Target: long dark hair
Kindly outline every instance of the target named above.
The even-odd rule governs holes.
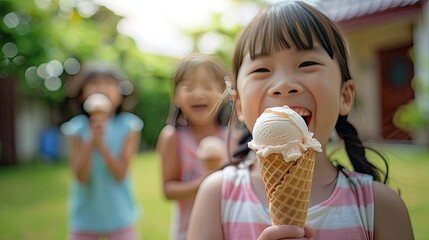
[[[284,49],[289,49],[293,47],[299,50],[308,49],[313,49],[315,40],[321,45],[331,58],[337,60],[339,65],[343,82],[348,81],[352,79],[349,68],[349,59],[346,46],[340,30],[337,25],[323,14],[311,6],[303,2],[297,1],[282,2],[269,6],[261,11],[241,33],[238,38],[233,58],[233,69],[232,67],[233,76],[232,85],[235,90],[238,73],[245,55],[249,53],[252,60],[257,56],[268,56]],[[338,134],[344,141],[346,150],[355,171],[368,174],[373,176],[375,180],[381,181],[381,172],[385,177],[382,182],[387,182],[388,171],[387,163],[384,157],[382,158],[386,166],[385,172],[379,169],[367,160],[365,153],[365,148],[358,137],[357,132],[351,123],[347,121],[347,116],[339,116],[335,127]],[[234,156],[238,158],[243,156],[248,153],[249,149],[244,146],[251,138],[251,134],[246,130],[241,142],[243,144]]]

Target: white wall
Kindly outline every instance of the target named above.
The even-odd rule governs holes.
[[[38,155],[39,149],[39,139],[41,131],[49,126],[49,112],[46,106],[39,101],[33,99],[29,100],[25,100],[24,98],[20,98],[20,102],[16,114],[16,148],[18,160],[22,162],[31,160],[33,158]]]

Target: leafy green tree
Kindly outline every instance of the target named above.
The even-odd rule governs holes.
[[[154,147],[160,130],[164,126],[169,106],[171,91],[170,81],[178,59],[170,57],[144,53],[137,48],[133,39],[118,33],[117,26],[122,17],[117,15],[109,9],[92,0],[2,0],[0,4],[0,45],[2,49],[0,63],[0,79],[16,79],[17,91],[16,95],[25,101],[32,99],[44,102],[51,110],[51,124],[56,125],[70,117],[71,112],[64,111],[65,90],[64,86],[67,80],[79,70],[79,64],[92,60],[100,60],[109,61],[121,67],[135,84],[135,95],[132,99],[131,104],[135,112],[143,118],[146,126],[143,132],[143,146],[150,148]],[[210,53],[220,56],[228,67],[230,66],[235,37],[242,27],[240,23],[228,24],[223,21],[224,13],[214,12],[211,16],[212,20],[208,25],[190,29],[186,28],[181,30],[193,38],[195,51],[206,51],[200,47],[206,39],[214,36],[222,40]],[[231,0],[235,7],[244,4],[258,5],[264,1]]]
[[[146,127],[143,133],[143,141],[146,146],[153,147],[158,133],[164,124],[168,108],[169,99],[164,96],[169,94],[169,81],[177,59],[168,57],[163,57],[141,52],[136,46],[134,40],[117,32],[117,24],[122,18],[106,8],[90,0],[84,1],[73,0],[29,1],[21,1],[7,0],[0,2],[0,46],[2,50],[0,62],[0,79],[16,79],[16,94],[22,102],[32,99],[43,102],[51,108],[51,124],[56,125],[68,118],[73,113],[64,110],[65,90],[64,86],[71,76],[77,73],[81,64],[91,60],[100,60],[112,62],[122,68],[135,84],[134,111],[140,115],[146,123]],[[154,104],[151,106],[138,104],[141,102]],[[151,93],[156,90],[163,98]],[[154,114],[150,108],[156,109],[160,113]],[[153,122],[152,118],[158,119]]]

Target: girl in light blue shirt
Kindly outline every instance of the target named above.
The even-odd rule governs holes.
[[[78,77],[72,80],[69,86],[69,95],[79,100],[83,113],[63,124],[61,128],[63,133],[70,137],[70,161],[74,176],[70,198],[70,226],[71,230],[70,239],[74,240],[83,239],[98,239],[104,237],[108,239],[135,240],[138,236],[135,224],[139,215],[139,211],[133,195],[129,170],[130,162],[139,149],[141,133],[143,122],[139,117],[131,113],[121,111],[121,107],[124,97],[132,92],[132,85],[122,73],[114,67],[106,64],[97,63],[85,67]],[[87,100],[96,96],[101,97],[111,104],[105,104],[100,100],[90,104]]]

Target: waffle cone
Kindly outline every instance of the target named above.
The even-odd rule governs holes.
[[[314,150],[310,149],[295,161],[285,162],[282,154],[271,154],[264,158],[259,156],[260,168],[265,186],[269,203],[270,214],[273,225],[295,225],[305,227],[307,213],[309,205],[310,194],[314,168],[315,154]]]

